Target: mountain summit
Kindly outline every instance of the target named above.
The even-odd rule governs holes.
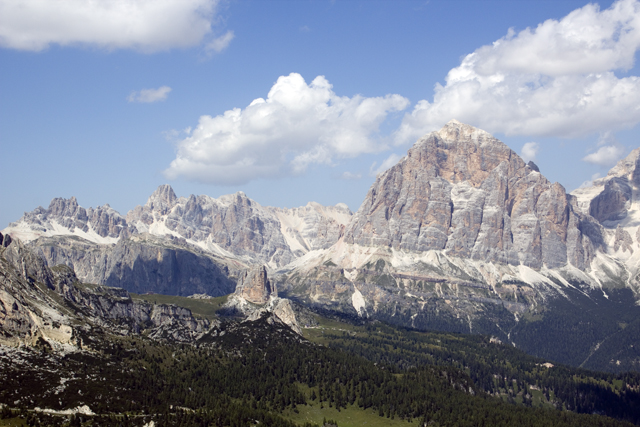
[[[384,246],[399,250],[421,251],[440,250],[451,256],[515,265],[521,264],[537,269],[546,266],[550,268],[562,267],[568,262],[581,269],[588,266],[601,240],[597,227],[590,227],[591,219],[574,210],[564,188],[559,183],[551,183],[541,174],[529,166],[507,146],[483,130],[452,120],[440,130],[423,137],[409,150],[407,156],[377,178],[346,232],[346,242],[367,246]],[[591,236],[580,230],[591,230]]]
[[[54,199],[48,209],[38,208],[2,231],[25,241],[50,267],[61,263],[73,268],[80,280],[142,293],[153,292],[187,296],[193,294],[223,295],[233,292],[247,304],[276,300],[269,291],[277,288],[278,297],[289,298],[316,309],[359,318],[372,318],[413,328],[488,333],[538,355],[570,364],[617,370],[640,365],[640,358],[621,343],[638,341],[634,331],[640,330],[640,307],[634,305],[640,290],[640,149],[634,151],[606,176],[571,194],[542,175],[534,163],[527,164],[506,145],[483,130],[452,120],[441,129],[422,137],[397,164],[378,176],[355,215],[344,205],[326,207],[313,202],[295,209],[264,207],[241,192],[215,198],[204,195],[178,198],[169,185],[159,186],[146,203],[130,211],[125,218],[106,205],[93,210],[80,207],[75,199]],[[269,282],[246,280],[259,265],[259,278],[269,274]]]

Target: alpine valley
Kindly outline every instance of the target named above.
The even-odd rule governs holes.
[[[407,425],[626,425],[639,423],[640,365],[640,148],[633,151],[604,177],[570,194],[559,184],[549,182],[532,161],[527,164],[506,145],[484,131],[454,120],[420,139],[397,164],[378,176],[355,215],[343,204],[325,207],[313,202],[291,209],[261,206],[241,192],[216,199],[205,195],[178,198],[170,186],[162,185],[146,201],[123,216],[107,205],[85,209],[74,199],[54,199],[47,209],[38,207],[4,229],[0,235],[0,370],[2,417],[43,425]]]

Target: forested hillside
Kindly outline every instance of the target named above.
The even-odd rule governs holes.
[[[229,322],[215,335],[206,335],[195,345],[162,344],[139,336],[104,340],[102,354],[53,354],[44,342],[39,348],[4,351],[0,359],[2,388],[0,402],[17,409],[2,411],[5,418],[21,415],[32,425],[146,425],[153,420],[155,425],[284,426],[323,424],[323,419],[301,420],[303,414],[350,414],[351,420],[336,420],[339,426],[357,425],[363,416],[384,419],[389,424],[448,426],[617,426],[630,425],[623,421],[597,415],[582,415],[553,408],[535,407],[527,395],[535,381],[544,387],[546,383],[542,368],[535,370],[533,360],[506,346],[489,345],[482,337],[419,334],[409,331],[399,331],[383,326],[368,326],[357,331],[330,333],[331,327],[311,330],[326,336],[329,347],[305,340],[267,315],[255,321],[242,323]],[[493,390],[487,380],[494,375],[481,369],[492,370],[501,365],[507,382],[516,379],[510,387],[513,404],[489,395],[484,390],[498,392],[504,388],[504,381],[493,381]],[[88,405],[93,415],[52,416],[31,409],[38,407],[58,409],[79,408]],[[621,405],[636,395],[621,392],[620,387],[613,390]],[[593,378],[605,385],[611,378],[604,375]],[[633,412],[629,407],[624,418],[634,421]],[[487,348],[485,352],[471,354],[478,348]],[[638,379],[634,377],[628,384],[635,387]],[[439,352],[433,342],[438,340],[441,344]],[[564,385],[564,374],[556,379]]]

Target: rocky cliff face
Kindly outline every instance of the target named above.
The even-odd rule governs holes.
[[[82,280],[86,282],[124,288],[129,292],[144,293],[150,292],[172,295],[188,296],[197,293],[218,296],[228,294],[235,289],[235,276],[247,267],[243,264],[218,257],[198,247],[188,244],[185,240],[171,236],[162,238],[144,233],[134,235],[129,238],[120,240],[114,245],[100,245],[83,240],[57,237],[41,238],[28,245],[52,266],[64,264],[74,269]]]
[[[143,206],[138,206],[127,215],[127,221],[139,231],[158,235],[165,234],[175,235],[199,244],[213,252],[227,253],[249,261],[253,260],[280,265],[286,264],[292,259],[292,255],[280,231],[280,223],[261,206],[247,197],[241,192],[216,199],[206,196],[193,196],[177,199],[170,186],[160,186]]]
[[[80,207],[75,199],[54,199],[48,209],[38,208],[3,230],[20,237],[42,256],[50,266],[64,264],[72,267],[83,281],[121,287],[134,292],[154,292],[181,295],[204,293],[215,296],[232,292],[239,273],[254,264],[265,264],[272,269],[280,267],[311,251],[328,247],[338,239],[352,214],[346,206],[326,207],[313,203],[301,208],[287,209],[263,207],[240,192],[216,199],[206,196],[177,197],[169,185],[161,185],[149,198],[146,204],[130,211],[125,219],[107,205],[96,209]]]
[[[0,329],[2,333],[0,343],[4,345],[32,345],[42,338],[53,346],[72,349],[83,347],[83,337],[96,333],[96,327],[120,334],[139,333],[142,328],[149,328],[151,337],[191,342],[218,324],[194,318],[189,310],[171,305],[158,305],[133,301],[127,292],[121,289],[101,286],[81,285],[72,269],[62,265],[49,269],[43,259],[31,251],[17,239],[13,239],[9,245],[0,249]]]
[[[271,296],[277,297],[277,290],[272,285],[267,276],[267,272],[265,266],[259,266],[245,271],[241,276],[238,281],[235,292],[248,301],[255,304],[265,304]]]
[[[276,321],[289,326],[295,332],[301,336],[302,332],[298,320],[298,316],[307,324],[314,322],[313,316],[309,316],[301,307],[296,306],[288,299],[279,298],[276,286],[269,280],[267,269],[263,266],[257,266],[246,270],[240,277],[234,293],[230,295],[223,308],[223,313],[230,315],[240,314],[246,317],[245,321],[254,321],[266,315],[273,317]]]
[[[588,213],[602,223],[606,228],[614,228],[627,218],[629,212],[638,201],[638,190],[640,186],[640,148],[634,150],[625,158],[619,161],[617,165],[612,168],[605,177],[594,180],[591,185],[577,189],[571,193],[575,198],[575,206],[584,213]]]
[[[549,182],[534,164],[527,164],[504,144],[484,131],[453,121],[441,129],[420,139],[396,165],[377,177],[366,198],[339,240],[330,248],[308,256],[276,280],[280,294],[318,309],[336,311],[355,317],[370,317],[396,324],[418,328],[493,334],[506,342],[526,346],[530,339],[544,341],[545,328],[553,328],[562,323],[554,320],[532,326],[528,319],[545,322],[562,312],[573,309],[578,319],[582,312],[579,306],[597,305],[602,310],[612,310],[640,288],[637,271],[624,264],[624,256],[640,264],[640,245],[635,242],[640,216],[635,217],[634,157],[621,166],[610,184],[586,199],[567,194],[561,185]],[[624,210],[627,218],[636,217],[635,228],[625,228],[626,222],[601,224],[591,213],[601,212],[600,218],[619,218]],[[567,330],[553,331],[562,339],[573,339]],[[599,333],[595,326],[593,337]]]
[[[537,171],[533,169],[503,143],[483,131],[452,120],[442,129],[419,140],[399,163],[378,177],[345,233],[345,242],[364,246],[387,247],[399,250],[422,251],[441,250],[449,256],[514,265],[522,264],[538,269],[544,265],[550,268],[562,267],[568,262],[579,268],[587,267],[600,243],[596,226],[592,237],[581,232],[590,219],[573,209],[564,188],[559,183],[551,183]]]
[[[78,205],[76,197],[68,199],[58,198],[53,199],[47,209],[40,207],[31,212],[25,214],[21,220],[7,227],[11,235],[25,242],[44,236],[77,236],[96,243],[112,243],[121,237],[126,237],[135,231],[127,225],[126,219],[108,205],[86,209]]]
[[[281,226],[281,232],[294,256],[301,256],[313,250],[326,249],[335,244],[344,232],[345,226],[350,222],[352,214],[346,205],[340,204],[333,206],[323,206],[314,202],[310,202],[306,206],[297,208],[267,208],[278,220]]]
[[[336,241],[344,227],[350,219],[351,213],[345,205],[327,208],[312,202],[303,208],[286,209],[263,207],[240,192],[215,199],[208,196],[191,196],[187,198],[176,198],[171,187],[164,185],[157,189],[144,206],[138,206],[127,215],[127,221],[139,231],[154,234],[170,234],[181,237],[219,254],[229,254],[250,263],[264,263],[273,268],[283,266],[311,250],[330,247]]]
[[[600,221],[604,228],[603,239],[606,244],[606,252],[613,258],[621,261],[625,265],[624,269],[630,274],[626,283],[635,288],[640,290],[640,271],[638,267],[640,260],[640,148],[634,150],[609,171],[607,176],[594,180],[591,185],[576,190],[572,192],[574,204],[578,210],[591,215]]]

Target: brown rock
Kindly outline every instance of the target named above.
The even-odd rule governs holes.
[[[633,253],[632,245],[633,243],[631,235],[618,224],[615,235],[614,242],[614,251],[618,251],[620,248],[624,252],[628,251],[631,253]]]
[[[511,264],[524,264],[537,269],[545,265],[551,268],[563,266],[569,261],[581,269],[588,264],[594,251],[591,236],[584,236],[580,229],[588,217],[574,211],[564,187],[557,183],[551,183],[533,167],[527,164],[507,146],[486,132],[453,120],[440,130],[423,137],[408,151],[408,155],[396,165],[379,176],[345,232],[345,242],[367,246],[380,246],[414,251],[445,250],[448,255]]]
[[[277,296],[277,291],[274,284],[273,288],[267,276],[267,272],[265,266],[260,266],[255,268],[247,270],[240,278],[236,289],[236,294],[238,294],[248,301],[257,304],[265,304],[271,295]]]

